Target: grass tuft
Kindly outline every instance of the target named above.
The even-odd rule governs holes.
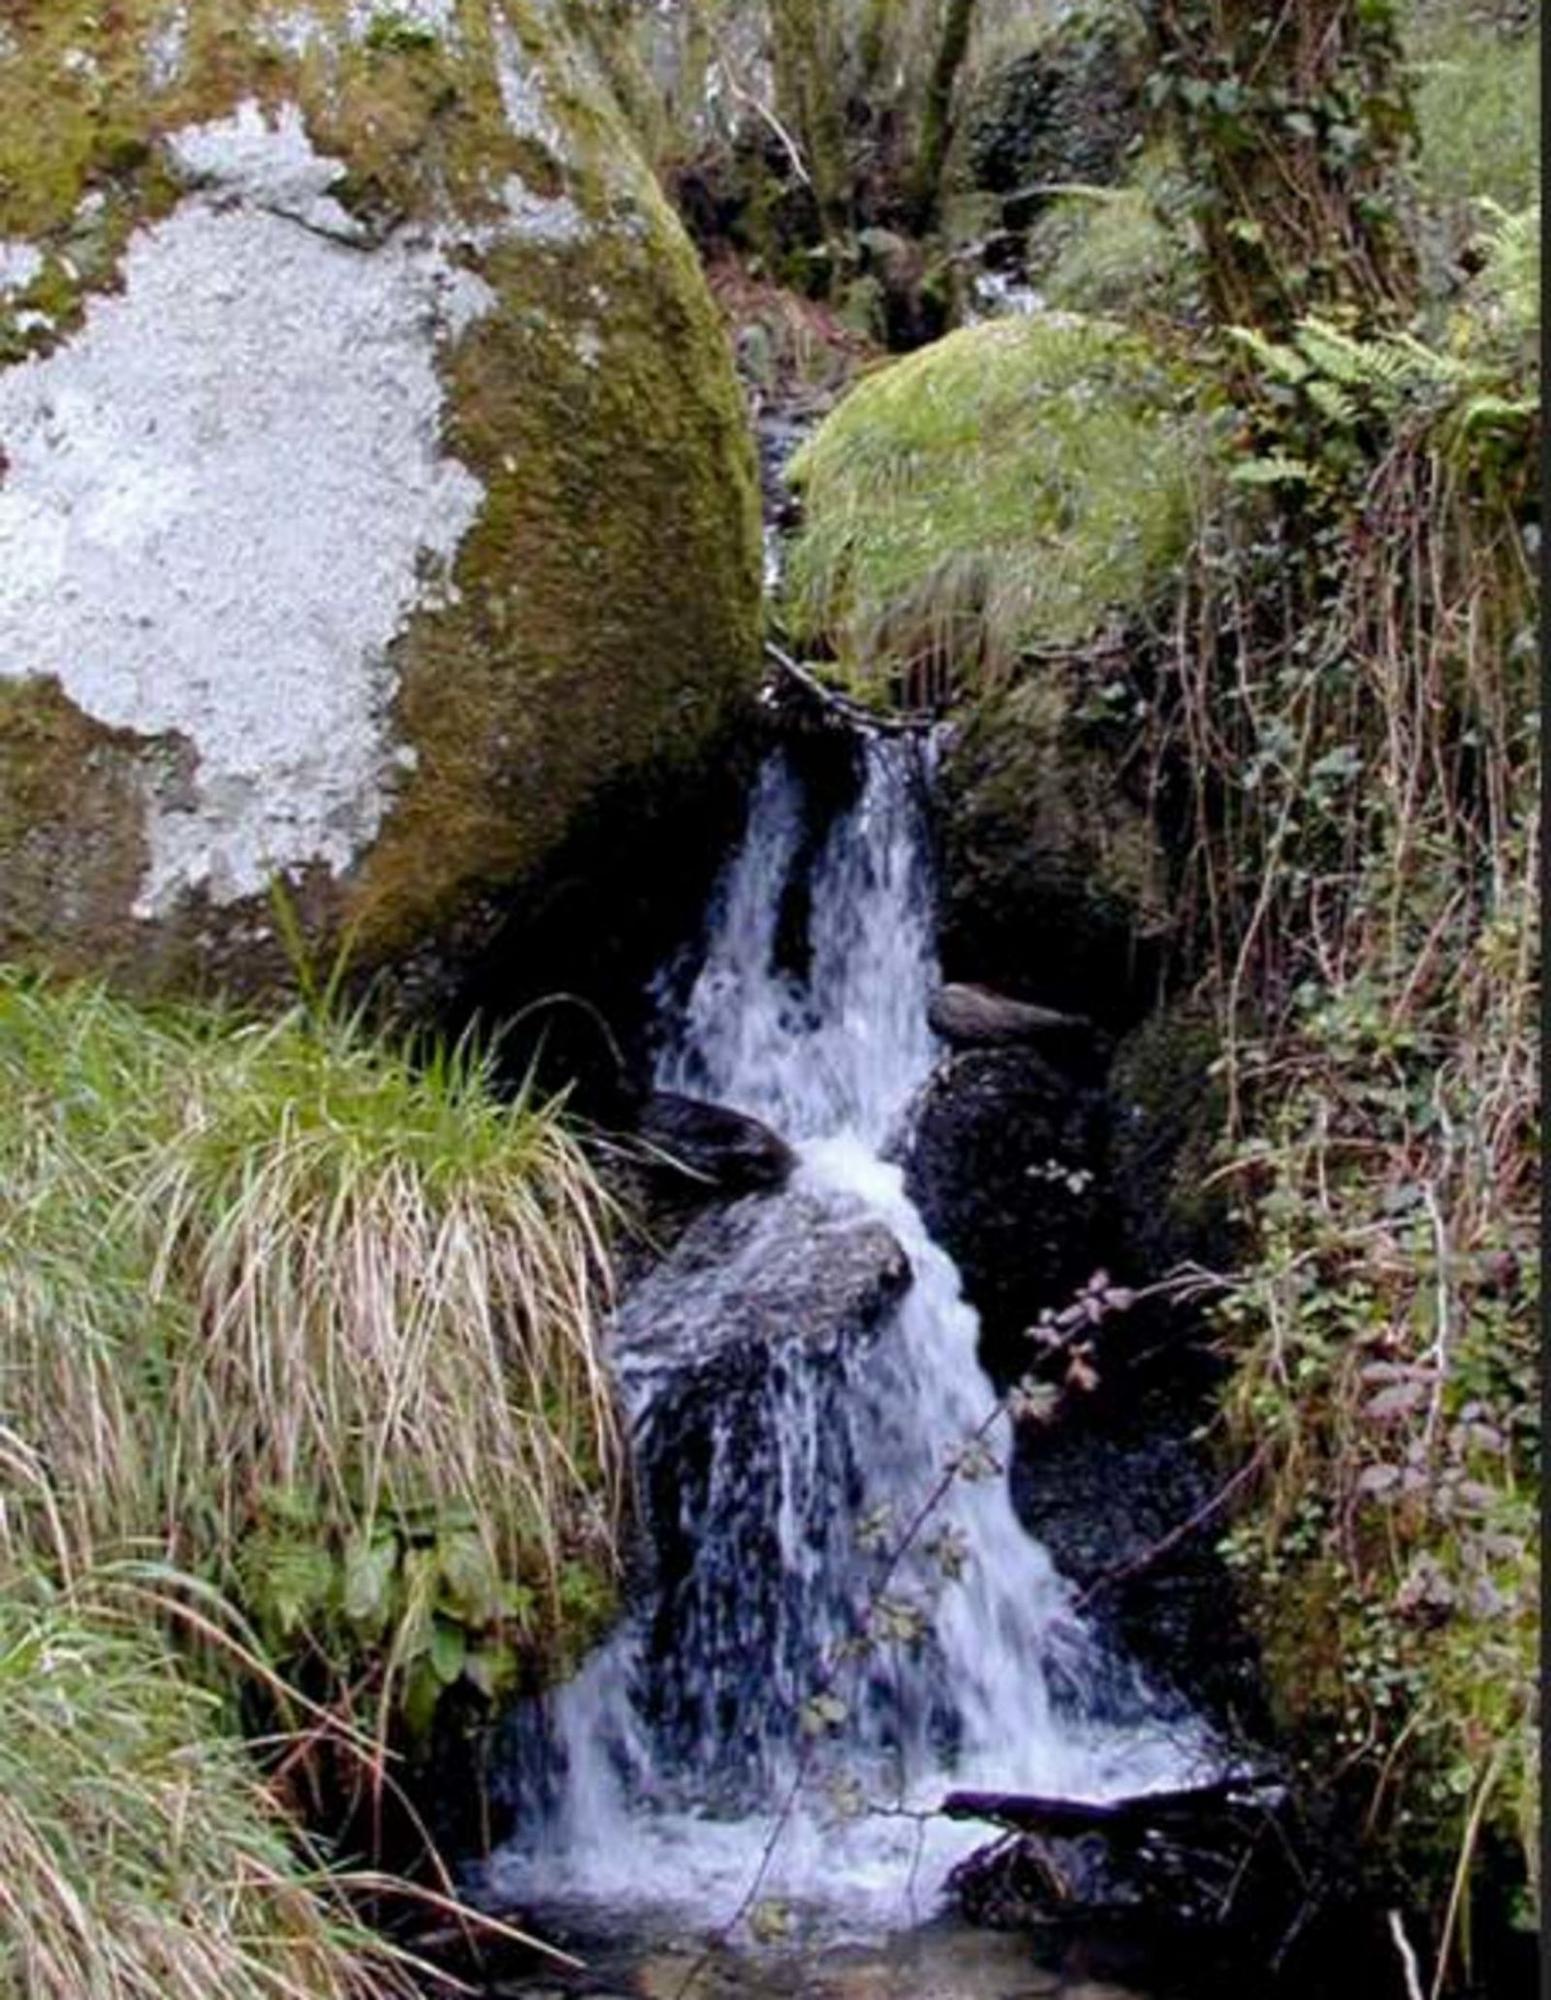
[[[427,1718],[439,1689],[466,1677],[486,1693],[514,1670],[513,1639],[534,1646],[571,1617],[581,1576],[610,1574],[620,1469],[619,1438],[595,1339],[607,1285],[607,1202],[555,1104],[498,1102],[481,1059],[459,1049],[414,1062],[349,1025],[294,1016],[260,1026],[211,1012],[143,1013],[90,986],[43,987],[0,973],[0,1379],[7,1422],[48,1470],[48,1505],[35,1485],[14,1484],[0,1518],[0,1562],[55,1561],[81,1572],[130,1557],[164,1560],[232,1595],[282,1657],[341,1688],[366,1665],[382,1699]]]
[[[335,1885],[303,1855],[238,1743],[222,1732],[216,1697],[194,1686],[154,1634],[124,1628],[14,1578],[0,1588],[0,1994],[20,2000],[344,2000],[389,2000],[412,1991],[401,1964],[352,1920]]]

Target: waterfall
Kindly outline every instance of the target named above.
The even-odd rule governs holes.
[[[620,1378],[671,1590],[665,1582],[531,1722],[541,1749],[522,1766],[523,1825],[490,1869],[494,1891],[529,1904],[588,1902],[717,1924],[731,1915],[761,1868],[761,1893],[853,1929],[899,1924],[930,1913],[948,1863],[985,1839],[985,1831],[927,1816],[948,1789],[973,1786],[1097,1799],[1190,1780],[1206,1750],[1201,1732],[1164,1719],[1138,1679],[1096,1648],[1047,1554],[1017,1523],[1000,1466],[1009,1439],[976,1356],[978,1325],[950,1258],[930,1238],[893,1157],[938,1052],[926,1017],[936,969],[922,744],[909,737],[865,740],[858,789],[814,852],[803,778],[787,753],[772,756],[755,785],[745,836],[714,896],[702,962],[666,1018],[656,1076],[661,1088],[717,1100],[767,1121],[795,1146],[800,1165],[791,1190],[738,1204],[721,1261],[660,1265],[622,1315]],[[684,1389],[732,1308],[801,1276],[833,1239],[877,1244],[880,1224],[909,1261],[910,1285],[869,1338],[812,1346],[794,1328],[753,1371]],[[805,892],[803,952],[782,949],[781,925],[795,886]],[[879,1588],[890,1553],[931,1493],[942,1500]],[[860,1613],[887,1633],[867,1651],[855,1647]],[[966,1444],[983,1431],[991,1459],[962,1464]]]

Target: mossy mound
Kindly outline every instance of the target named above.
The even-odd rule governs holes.
[[[873,689],[945,668],[958,685],[1005,681],[1025,652],[1081,647],[1139,610],[1188,543],[1191,519],[1191,466],[1200,456],[1188,382],[1144,340],[1109,320],[1050,315],[965,328],[862,381],[795,458],[791,475],[805,502],[805,523],[790,557],[787,616],[799,640],[830,649],[851,678]]]
[[[1191,537],[1197,492],[1214,462],[1210,428],[1188,374],[1140,335],[1108,320],[1051,314],[966,328],[861,382],[793,462],[806,516],[790,560],[787,616],[801,643],[832,654],[836,671],[866,696],[958,705],[963,723],[942,761],[939,789],[944,855],[944,950],[950,973],[1121,1022],[1133,1018],[1152,946],[1166,926],[1166,876],[1134,753],[1136,695],[1126,673],[1127,637],[1157,603]]]
[[[268,897],[280,877],[320,958],[349,936],[358,966],[393,964],[435,977],[483,939],[502,894],[530,877],[604,787],[703,760],[758,673],[759,537],[753,463],[726,344],[690,248],[632,141],[584,19],[522,0],[236,5],[233,0],[128,0],[121,7],[24,6],[0,43],[0,656],[0,955],[110,970],[140,988],[283,985],[290,972]]]

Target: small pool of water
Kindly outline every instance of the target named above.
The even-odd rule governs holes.
[[[588,1964],[585,1973],[563,1973],[548,1969],[504,1975],[486,1988],[490,2000],[823,2000],[1146,2000],[1136,1988],[1115,1984],[1078,1965],[1043,1963],[1030,1937],[978,1930],[949,1918],[872,1943],[753,1949],[708,1947],[689,1937],[649,1945],[573,1937],[564,1942]]]

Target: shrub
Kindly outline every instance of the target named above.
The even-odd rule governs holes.
[[[1265,1636],[1273,1687],[1320,1771],[1366,1782],[1368,1826],[1385,1830],[1429,1912],[1440,1969],[1467,1933],[1472,1869],[1488,1829],[1519,1848],[1532,1915],[1538,1854],[1538,1079],[1536,591],[1524,528],[1534,504],[1540,397],[1524,322],[1536,217],[1500,218],[1481,280],[1447,347],[1305,321],[1286,343],[1244,340],[1259,369],[1259,454],[1239,469],[1239,500],[1197,552],[1171,677],[1196,788],[1198,839],[1191,872],[1225,1039],[1234,1182],[1250,1241],[1249,1266],[1221,1314],[1235,1369],[1228,1414],[1265,1469],[1257,1500],[1228,1540]]]
[[[73,1569],[148,1554],[206,1579],[241,1604],[287,1665],[338,1694],[357,1676],[389,1707],[424,1722],[441,1687],[465,1680],[488,1693],[515,1673],[514,1639],[531,1650],[575,1631],[606,1595],[618,1479],[617,1434],[594,1338],[606,1276],[604,1197],[555,1104],[497,1102],[480,1061],[464,1050],[412,1060],[349,1025],[296,1015],[262,1026],[205,1010],[146,1014],[88,986],[45,987],[0,975],[0,1369],[7,1420],[49,1468],[60,1535],[25,1490],[11,1495],[0,1528],[11,1564],[63,1550]]]

